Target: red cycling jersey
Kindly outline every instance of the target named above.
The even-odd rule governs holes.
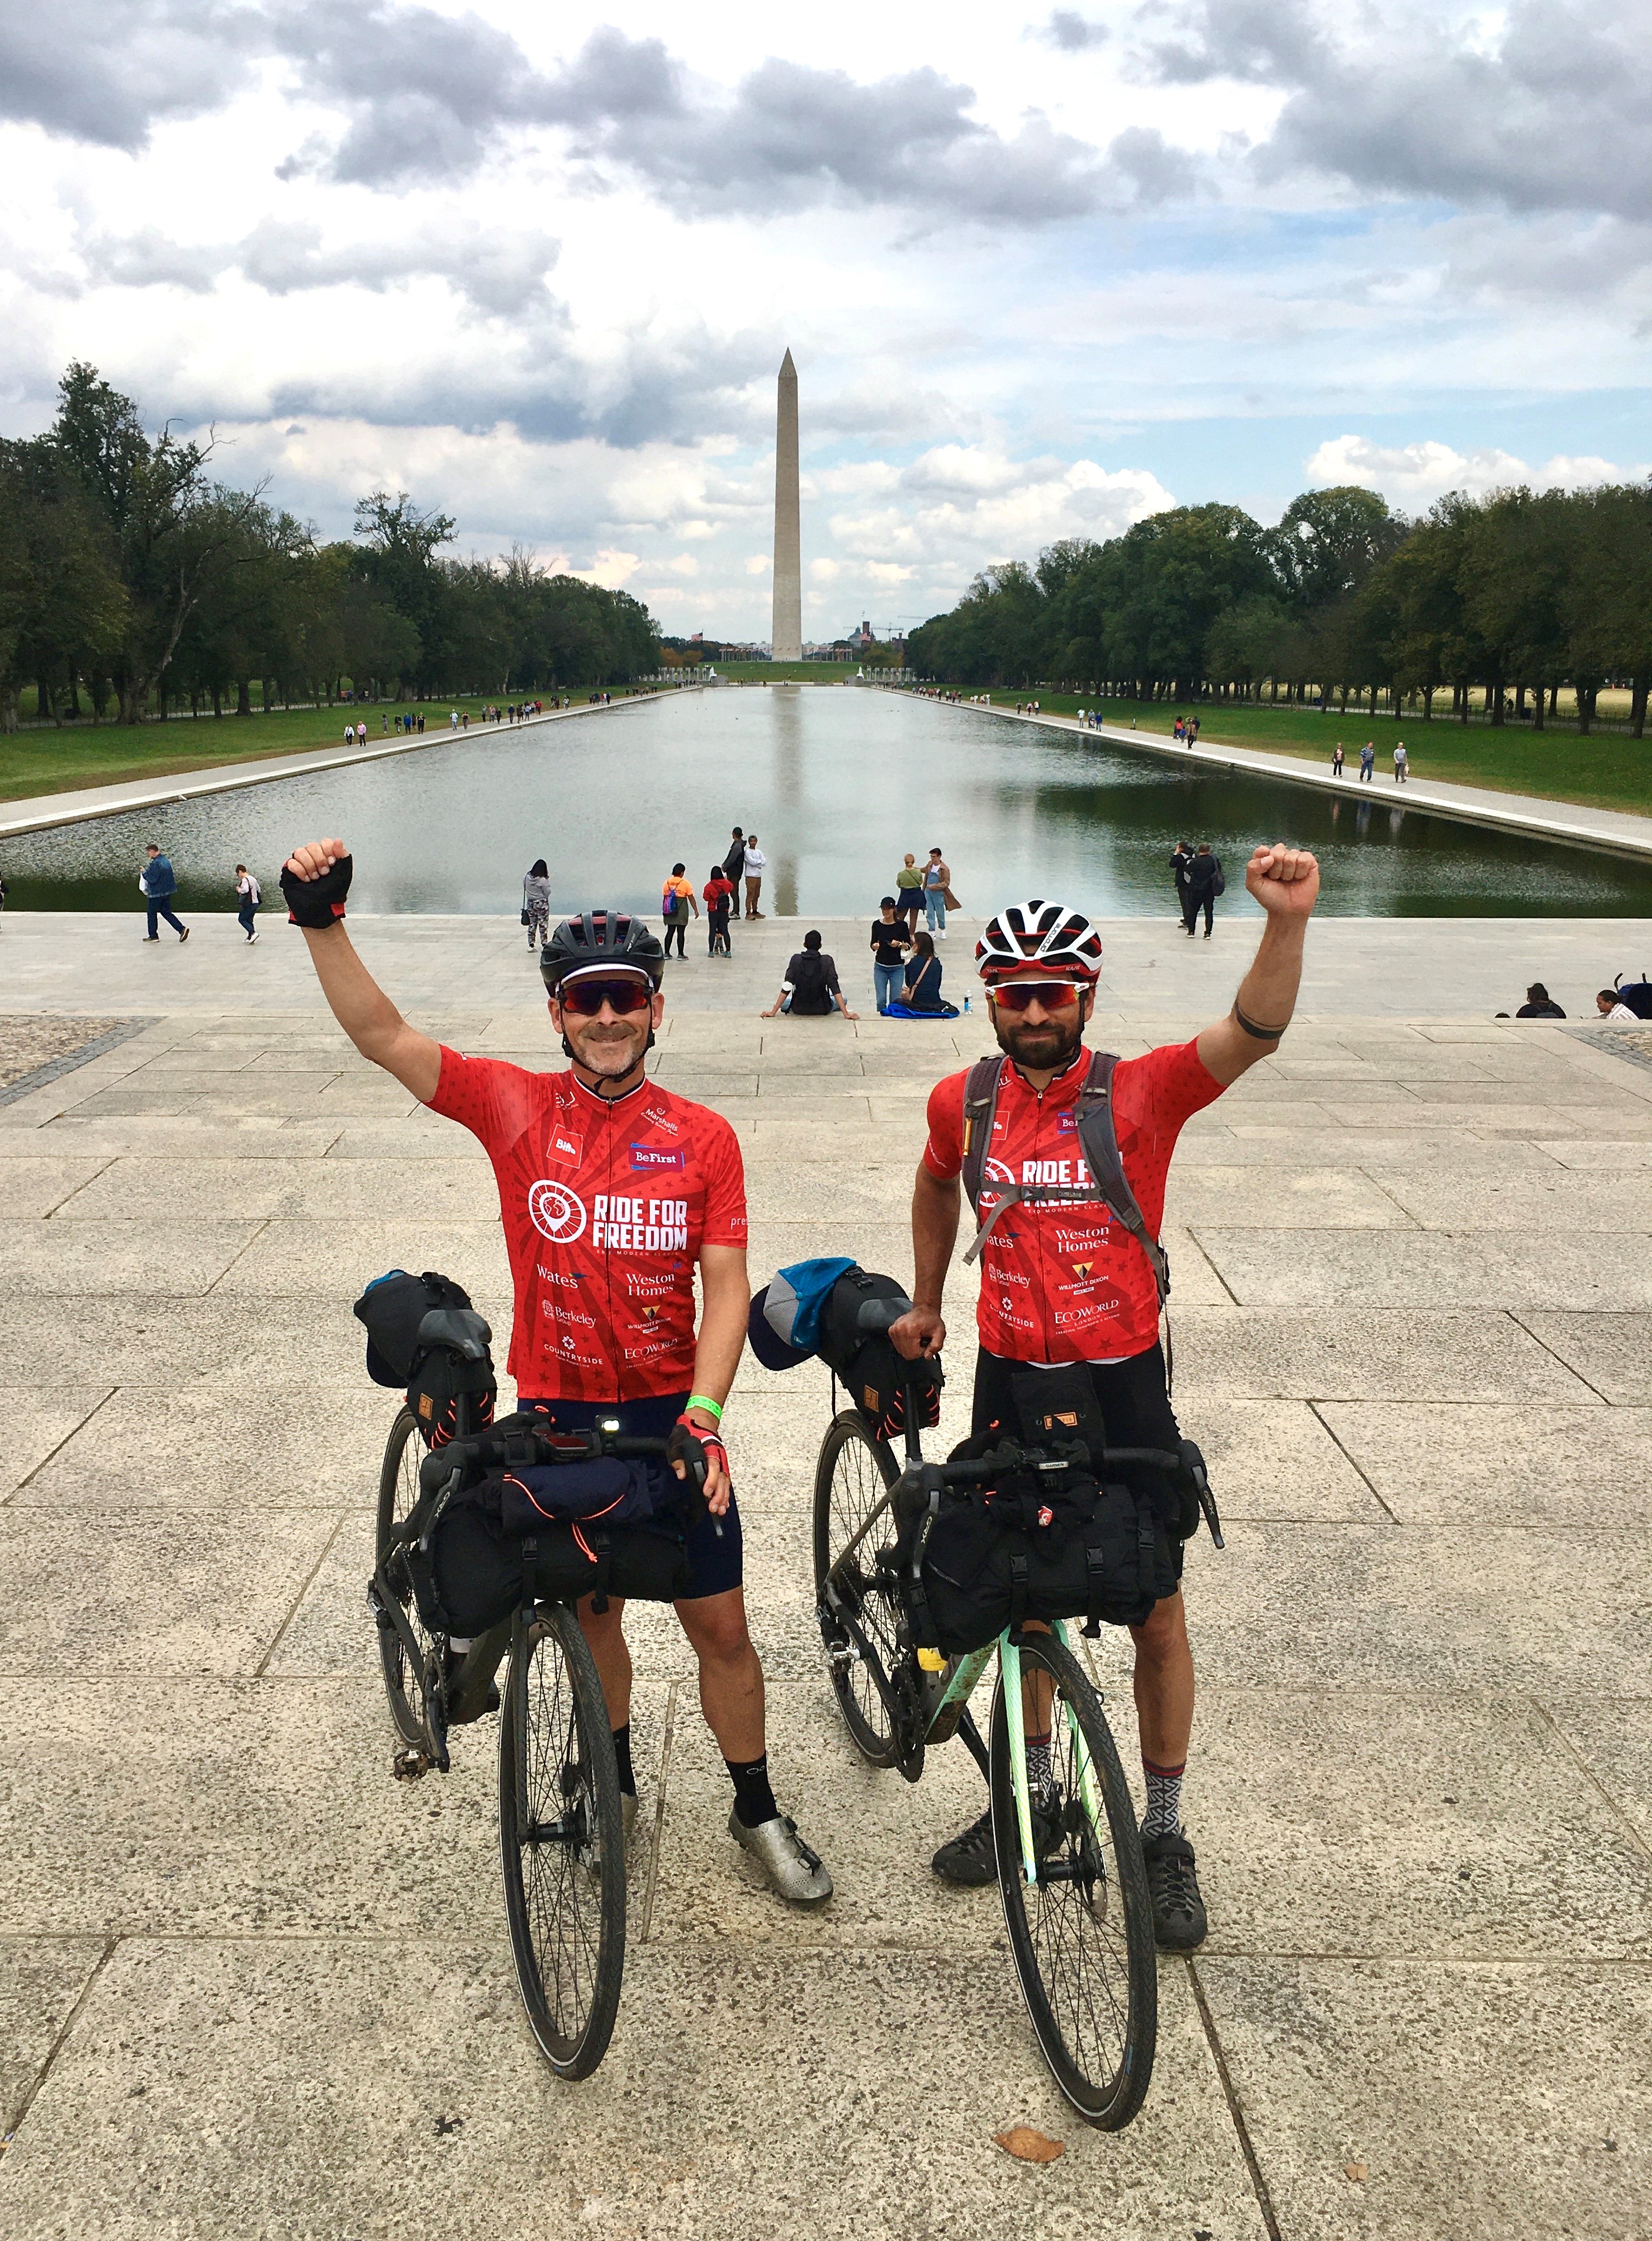
[[[1158,1308],[1154,1277],[1140,1245],[1103,1202],[1017,1204],[995,1227],[983,1246],[978,1324],[981,1344],[994,1355],[1029,1363],[1118,1361],[1145,1351],[1158,1341]],[[1113,1075],[1112,1098],[1115,1130],[1125,1172],[1152,1234],[1160,1234],[1168,1166],[1180,1131],[1188,1118],[1222,1093],[1191,1042],[1119,1062]],[[1012,1062],[1003,1067],[980,1208],[984,1218],[996,1202],[993,1181],[1082,1187],[1091,1178],[1079,1146],[1073,1106],[1087,1074],[1088,1053],[1084,1051],[1041,1093],[1033,1090]],[[930,1094],[925,1164],[941,1181],[960,1174],[966,1070],[942,1080]]]
[[[570,1069],[538,1074],[498,1060],[465,1057],[443,1046],[438,1086],[430,1108],[465,1126],[482,1141],[493,1165],[515,1294],[508,1371],[528,1398],[614,1401],[686,1391],[692,1385],[695,1355],[694,1265],[705,1246],[746,1248],[746,1221],[742,1159],[733,1128],[721,1117],[649,1081],[613,1101],[588,1091]]]

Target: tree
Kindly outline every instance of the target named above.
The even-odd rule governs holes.
[[[57,716],[54,688],[89,677],[95,712],[103,703],[103,664],[123,640],[128,618],[127,599],[117,572],[110,540],[92,507],[49,445],[37,442],[0,444],[0,731],[17,731],[20,688],[31,677],[41,686],[45,712]]]

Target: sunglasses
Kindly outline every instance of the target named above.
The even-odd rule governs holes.
[[[1070,1008],[1077,1003],[1080,993],[1078,985],[1069,982],[1030,983],[1006,982],[989,987],[988,997],[996,1006],[1012,1013],[1025,1013],[1033,1003],[1038,1002],[1047,1013]]]
[[[621,978],[581,978],[565,982],[558,993],[562,1010],[581,1018],[595,1018],[606,1003],[616,1016],[645,1012],[651,1005],[653,990],[646,980],[628,976]]]

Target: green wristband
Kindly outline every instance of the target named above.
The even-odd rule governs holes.
[[[701,1408],[708,1412],[720,1426],[723,1415],[723,1408],[719,1404],[704,1395],[692,1395],[686,1405],[686,1409]]]

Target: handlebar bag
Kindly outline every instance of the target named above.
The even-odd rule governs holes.
[[[487,1347],[488,1327],[478,1321],[484,1350],[479,1359],[456,1347],[430,1342],[420,1336],[426,1318],[441,1311],[471,1311],[471,1296],[455,1281],[431,1270],[416,1276],[395,1268],[368,1285],[352,1310],[367,1331],[366,1368],[374,1382],[403,1388],[406,1401],[427,1444],[439,1447],[453,1435],[458,1422],[458,1403],[462,1396],[472,1402],[467,1413],[472,1428],[491,1422],[497,1395],[497,1375]]]
[[[1174,1593],[1180,1582],[1180,1546],[1167,1529],[1158,1502],[1123,1484],[1104,1484],[1080,1475],[1056,1491],[1029,1473],[1015,1473],[997,1488],[949,1495],[920,1545],[920,1589],[911,1617],[919,1640],[950,1656],[985,1647],[1013,1624],[1080,1618],[1090,1623],[1140,1624],[1159,1599]]]
[[[505,1532],[498,1515],[485,1502],[461,1500],[450,1504],[431,1536],[429,1567],[411,1566],[425,1625],[462,1636],[481,1635],[519,1608],[524,1595],[523,1538]],[[542,1600],[568,1602],[600,1591],[632,1600],[670,1602],[685,1594],[692,1582],[681,1534],[643,1523],[607,1529],[603,1522],[542,1524],[535,1529],[534,1593]]]

